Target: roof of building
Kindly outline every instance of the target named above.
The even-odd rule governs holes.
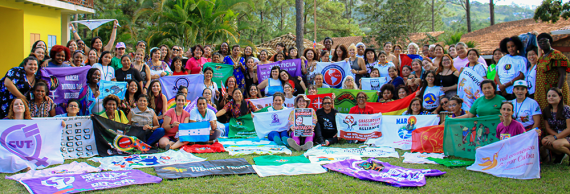
[[[352,43],[356,44],[360,42],[361,42],[365,43],[368,47],[372,47],[376,49],[382,49],[382,46],[378,45],[376,41],[373,39],[368,43],[363,42],[363,36],[352,36],[350,37],[336,37],[332,38],[334,43],[332,47],[334,49],[338,45],[342,44],[348,47]],[[418,44],[418,45],[423,44],[426,42],[427,35],[425,34],[429,34],[432,36],[437,38],[439,36],[445,32],[443,31],[438,31],[434,32],[423,32],[411,33],[408,37],[410,40],[406,42],[414,42]]]
[[[275,50],[276,44],[281,42],[285,45],[286,49],[296,46],[296,36],[291,33],[289,33],[273,39],[256,46],[258,50],[259,51],[263,50],[267,50],[270,56],[274,55],[276,52]],[[309,39],[304,39],[304,45],[303,43],[304,48],[313,48],[313,41],[307,40]],[[325,47],[321,44],[317,42],[316,48],[319,50]],[[300,56],[302,55],[302,51],[298,51]]]

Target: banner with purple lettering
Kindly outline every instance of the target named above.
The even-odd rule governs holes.
[[[58,68],[41,68],[41,74],[42,78],[48,82],[50,86],[48,95],[52,98],[55,103],[67,103],[69,99],[78,99],[80,89],[86,84],[87,73],[90,67],[60,67]]]
[[[257,64],[257,69],[258,79],[259,83],[271,76],[271,68],[274,66],[279,66],[281,70],[287,70],[288,73],[293,77],[298,76],[302,76],[302,65],[301,67],[302,62],[301,59],[293,59],[289,60],[286,60],[268,64],[258,65]]]
[[[61,146],[62,121],[56,120],[0,120],[0,162],[0,173],[13,173],[29,167],[34,170],[38,168],[43,168],[55,164],[61,164],[65,161],[60,150]]]

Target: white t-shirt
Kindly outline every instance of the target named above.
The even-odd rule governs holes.
[[[525,128],[534,124],[534,119],[533,121],[532,116],[537,115],[541,115],[542,113],[540,108],[537,102],[533,99],[527,97],[522,103],[517,103],[516,99],[511,100],[512,105],[513,103],[514,109],[514,113],[513,115],[518,122],[522,123]]]
[[[433,86],[431,87],[426,87],[426,89],[422,98],[423,106],[425,109],[430,110],[438,107],[439,105],[439,97],[446,94],[440,89],[443,87],[439,86]]]
[[[285,106],[288,108],[294,107],[294,104],[295,96],[291,97],[293,98],[287,98],[285,97],[284,107]]]
[[[212,110],[207,108],[206,110],[206,114],[203,118],[198,109],[199,108],[195,108],[191,110],[189,120],[192,120],[198,122],[204,122],[217,121],[216,115],[215,114]]]
[[[528,71],[525,76],[525,80],[527,81],[528,87],[528,92],[529,94],[533,94],[535,93],[536,79],[536,69],[537,65],[534,65],[534,67],[528,70]]]
[[[112,81],[113,78],[115,78],[115,69],[112,67],[108,65],[109,66],[103,66],[99,63],[97,63],[93,65],[93,68],[98,68],[101,72],[101,80]]]
[[[468,57],[466,57],[463,59],[456,57],[457,58],[453,59],[453,64],[456,69],[459,70],[463,67],[465,67],[469,62]],[[478,62],[484,65],[485,69],[488,66],[485,60],[481,55],[478,59]]]
[[[473,70],[479,75],[482,77],[486,77],[487,75],[487,69],[483,64],[479,63],[474,66],[472,67],[467,66],[463,68],[469,68]]]
[[[526,66],[527,62],[526,58],[523,57],[519,55],[513,57],[509,53],[502,58],[500,60],[496,66],[496,76],[499,76],[499,81],[503,84],[507,83],[507,82],[511,81],[521,73],[524,75],[527,71]],[[508,87],[507,86],[506,91],[508,94],[512,94],[513,90],[513,86],[512,85]]]
[[[383,66],[378,64],[374,65],[374,68],[376,68],[379,70],[380,76],[378,77],[386,77],[390,78],[388,69],[390,68],[388,67],[395,66],[392,62],[388,62],[387,64],[383,65]]]
[[[413,153],[407,152],[403,154],[404,159],[403,162],[405,163],[424,164],[437,164],[437,163],[427,159],[429,157],[441,159],[443,159],[444,155],[445,154],[437,153]]]

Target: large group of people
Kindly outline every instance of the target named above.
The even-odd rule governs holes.
[[[139,127],[152,132],[146,143],[166,149],[176,149],[190,142],[179,142],[176,136],[179,124],[191,122],[211,122],[211,141],[215,141],[223,132],[220,125],[253,112],[287,110],[284,102],[289,99],[294,99],[294,108],[307,108],[308,95],[314,95],[322,88],[331,88],[324,81],[323,75],[315,69],[317,62],[348,62],[354,76],[347,76],[342,83],[342,89],[361,89],[361,78],[385,77],[387,81],[378,92],[378,99],[373,99],[362,91],[356,97],[356,106],[350,109],[350,114],[372,114],[378,112],[366,103],[372,101],[385,103],[415,95],[404,115],[423,115],[449,112],[452,117],[468,118],[499,114],[502,122],[497,126],[497,136],[508,137],[539,128],[542,132],[541,146],[551,151],[554,162],[560,162],[564,154],[570,154],[570,123],[569,91],[566,75],[570,70],[568,58],[559,51],[552,48],[553,38],[545,32],[537,36],[537,47],[531,45],[526,48],[517,36],[507,37],[498,43],[488,64],[477,49],[469,48],[462,42],[452,45],[424,45],[420,48],[416,43],[409,43],[407,47],[389,42],[383,44],[382,50],[369,49],[362,43],[347,45],[339,44],[333,49],[333,40],[327,37],[323,41],[324,49],[308,48],[301,52],[294,47],[286,48],[281,42],[275,46],[277,53],[271,56],[267,50],[256,51],[250,46],[243,48],[238,45],[220,44],[218,51],[214,45],[195,45],[191,47],[158,45],[147,50],[148,44],[141,40],[134,45],[133,52],[127,53],[127,45],[121,41],[115,44],[116,22],[108,42],[104,47],[101,37],[93,37],[87,47],[73,28],[75,39],[68,42],[67,46],[55,45],[48,51],[45,42],[40,40],[34,43],[29,55],[20,65],[9,70],[1,81],[0,90],[0,116],[9,119],[30,119],[34,117],[72,116],[97,114],[114,121]],[[314,136],[300,138],[291,130],[270,132],[268,138],[278,144],[287,145],[297,150],[307,150],[316,144],[329,145],[339,142],[335,119],[334,97],[322,100],[322,107],[313,114]],[[90,66],[85,83],[77,98],[64,103],[65,114],[56,115],[57,104],[47,94],[49,85],[41,79],[39,69],[46,67],[79,67]],[[181,88],[175,98],[176,106],[169,109],[166,98],[159,82],[159,77],[189,74],[204,74],[203,95],[197,99],[197,106],[190,110],[186,110],[188,89]],[[469,110],[462,109],[463,100],[457,96],[459,76],[468,67],[484,79],[480,85],[482,96],[476,99]],[[302,75],[294,77],[278,66],[272,67],[269,78],[262,81],[258,80],[257,66],[289,59],[301,59]],[[102,80],[127,82],[127,91],[123,99],[113,95],[100,98],[99,84]],[[206,62],[223,63],[234,66],[233,74],[220,85],[212,80],[215,70],[203,67]],[[273,97],[273,105],[259,110],[250,100],[262,97]]]

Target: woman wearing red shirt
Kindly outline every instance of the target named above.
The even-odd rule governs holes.
[[[373,107],[369,106],[366,104],[368,97],[365,92],[359,92],[357,95],[357,105],[351,108],[349,112],[349,114],[374,114],[374,111]]]
[[[202,55],[204,51],[203,47],[201,45],[197,45],[193,47],[192,46],[193,56],[193,57],[189,59],[188,60],[185,67],[189,72],[187,73],[192,74],[201,74],[203,65],[207,62],[211,62],[211,60],[207,58],[203,58]]]

